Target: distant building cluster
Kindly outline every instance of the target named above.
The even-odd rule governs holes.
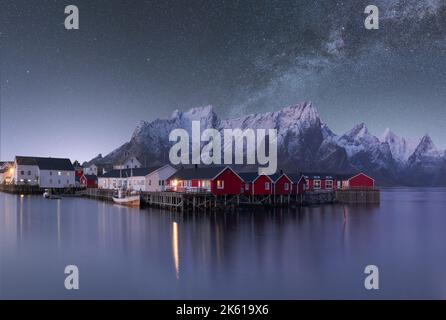
[[[42,188],[55,189],[76,188],[121,189],[152,192],[168,191],[177,192],[207,192],[217,195],[300,195],[307,191],[315,191],[363,188],[375,188],[375,180],[363,173],[340,175],[321,173],[293,173],[281,171],[273,175],[260,174],[256,171],[252,172],[238,171],[231,167],[220,167],[198,166],[186,168],[176,168],[168,164],[154,167],[143,167],[137,157],[130,156],[116,164],[93,164],[81,166],[78,162],[72,163],[68,158],[53,158],[16,156],[14,161],[0,162],[0,184],[25,185],[38,186]]]

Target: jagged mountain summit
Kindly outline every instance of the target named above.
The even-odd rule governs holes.
[[[393,157],[397,162],[402,163],[406,163],[415,150],[416,144],[401,137],[394,133],[390,128],[386,128],[382,136],[381,141],[386,142],[389,146]]]
[[[406,177],[415,173],[419,176],[438,174],[445,166],[445,153],[438,150],[428,136],[423,137],[417,147],[387,129],[381,139],[371,134],[364,123],[358,124],[345,134],[338,136],[322,121],[316,109],[311,102],[306,102],[272,112],[252,114],[231,119],[220,119],[211,106],[194,108],[186,112],[174,111],[169,119],[157,119],[151,122],[141,121],[137,126],[130,140],[106,156],[97,157],[89,162],[98,164],[120,162],[122,158],[130,154],[138,157],[145,166],[167,163],[170,148],[174,144],[168,140],[171,130],[182,128],[191,133],[191,121],[200,121],[201,129],[212,128],[222,131],[224,129],[277,129],[278,139],[278,168],[294,172],[303,171],[326,171],[338,173],[352,172],[361,170],[374,177],[380,183],[386,185],[408,185]],[[434,181],[420,178],[420,185],[438,185],[441,181]]]

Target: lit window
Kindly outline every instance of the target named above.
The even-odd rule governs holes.
[[[224,189],[224,181],[221,180],[217,180],[217,189]]]
[[[245,190],[249,190],[249,184],[245,184]]]
[[[58,173],[58,176],[61,176],[62,174],[60,170]]]
[[[321,187],[321,180],[314,180],[314,189],[320,189]]]

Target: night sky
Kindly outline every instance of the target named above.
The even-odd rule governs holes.
[[[14,155],[64,156],[82,161],[90,159],[100,153],[106,154],[129,139],[137,121],[169,116],[174,109],[186,110],[192,107],[213,104],[220,116],[227,117],[250,113],[272,111],[307,100],[313,101],[323,119],[336,133],[341,134],[360,122],[365,121],[373,134],[380,135],[388,126],[401,135],[415,140],[428,132],[439,147],[446,148],[446,9],[444,0],[405,1],[389,0],[316,1],[282,0],[178,0],[174,1],[110,0],[59,1],[53,0],[2,0],[0,4],[1,160],[13,159]],[[78,5],[80,12],[80,30],[68,31],[64,28],[64,7],[70,4]],[[380,29],[371,31],[364,28],[364,9],[369,3],[380,7]]]

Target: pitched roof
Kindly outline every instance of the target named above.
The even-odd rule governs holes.
[[[84,175],[84,177],[88,180],[97,180],[97,176],[95,175]]]
[[[221,166],[218,166],[214,167],[201,167],[187,168],[183,168],[179,170],[167,179],[171,180],[175,180],[176,179],[181,180],[204,179],[211,179],[213,178],[226,168],[226,167]]]
[[[288,174],[289,173],[285,174],[295,183],[299,182],[300,180],[303,176],[302,174],[292,174],[294,173]]]
[[[73,165],[69,159],[65,158],[54,158],[32,157],[16,156],[16,161],[18,165],[31,165],[38,166],[40,170],[57,170],[70,171],[74,171]]]
[[[239,176],[243,179],[244,182],[251,182],[257,179],[259,175],[258,176],[258,172],[238,172]]]
[[[358,172],[354,173],[342,174],[336,175],[336,179],[341,180],[348,180],[361,174],[373,180],[374,180],[373,178],[367,175],[363,172]]]
[[[19,165],[37,165],[36,158],[34,157],[20,156],[16,156],[16,163]]]
[[[134,177],[146,176],[151,173],[159,169],[164,166],[156,166],[152,167],[143,168],[125,169],[115,169],[108,172],[101,176],[101,178],[125,178],[133,176]]]

